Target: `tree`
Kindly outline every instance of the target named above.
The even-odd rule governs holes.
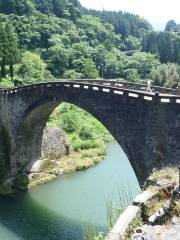
[[[30,15],[35,9],[32,1],[30,0],[1,0],[0,3],[0,12],[6,14],[11,14],[13,13],[19,15]]]
[[[141,43],[139,39],[131,35],[130,35],[126,38],[125,43],[127,47],[128,52],[130,50],[139,50],[141,45]]]
[[[172,64],[168,63],[170,64],[163,64],[153,68],[151,71],[150,76],[153,80],[156,85],[168,87],[175,87],[180,86],[180,66],[176,64]]]
[[[20,59],[20,52],[18,48],[18,42],[17,37],[14,31],[13,30],[12,26],[8,25],[7,24],[6,31],[7,47],[7,52],[5,57],[6,61],[6,62],[9,66],[9,70],[11,79],[12,82],[14,75],[14,67],[13,69],[14,64],[18,62]]]
[[[43,61],[38,54],[32,53],[27,51],[22,55],[22,59],[20,64],[18,67],[16,74],[23,79],[23,83],[30,82],[38,82],[48,80],[48,77],[50,77],[50,75],[48,71],[46,69],[46,65]]]
[[[20,58],[20,52],[18,48],[18,40],[13,28],[10,24],[5,24],[7,25],[0,25],[0,49],[1,67],[1,77],[4,78],[6,77],[6,65],[9,65],[9,69],[11,80],[13,80],[14,73],[13,68],[14,64],[18,62]]]
[[[173,31],[175,29],[176,25],[176,24],[175,20],[170,20],[166,23],[165,30],[166,31]]]
[[[132,82],[138,82],[140,77],[139,76],[137,69],[127,69],[126,71],[125,69],[126,79]]]
[[[6,70],[5,66],[6,64],[5,60],[6,52],[6,42],[7,42],[5,29],[3,25],[1,23],[0,25],[0,52],[1,68],[1,78],[5,78],[6,76]]]
[[[68,133],[71,133],[76,131],[77,129],[78,118],[77,114],[73,114],[73,113],[69,111],[69,112],[63,114],[61,118],[60,119],[60,127],[64,128],[62,129],[64,130]]]
[[[156,66],[160,65],[160,63],[156,56],[149,53],[138,52],[134,54],[132,55],[134,56],[129,57],[127,66],[125,67],[128,69],[137,69],[138,73],[139,74],[141,78],[146,78],[149,74],[152,68]]]
[[[83,77],[83,74],[75,71],[76,70],[69,70],[65,71],[65,73],[63,75],[64,78],[69,80],[73,80],[80,79]]]
[[[37,9],[38,10],[43,13],[50,15],[52,12],[53,14],[53,4],[52,0],[35,0],[36,5]]]
[[[84,62],[83,71],[85,78],[92,79],[97,79],[99,76],[99,74],[95,64],[92,59],[85,59]]]

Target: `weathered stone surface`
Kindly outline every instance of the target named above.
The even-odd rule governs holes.
[[[42,159],[47,159],[54,160],[59,159],[63,156],[67,155],[72,151],[71,147],[66,138],[65,134],[62,129],[58,128],[45,128],[43,135],[42,145],[41,149]]]
[[[66,136],[63,130],[59,128],[48,128],[46,127],[43,133],[43,136],[41,150],[41,159],[38,160],[33,163],[30,163],[31,169],[30,167],[30,172],[32,173],[36,173],[41,172],[41,170],[45,162],[50,160],[55,166],[56,164],[57,159],[59,161],[61,157],[62,157],[68,154],[73,150],[67,140]]]
[[[136,229],[135,233],[132,237],[131,240],[158,240],[154,238],[155,237],[150,236],[140,228],[139,228],[137,229]]]
[[[90,113],[103,123],[122,147],[128,157],[133,168],[140,183],[143,183],[154,168],[159,168],[169,165],[177,165],[180,158],[180,143],[179,139],[180,125],[180,105],[174,102],[166,103],[162,103],[158,97],[154,98],[150,101],[145,100],[140,94],[137,98],[129,96],[127,92],[122,95],[116,94],[112,91],[107,92],[102,90],[95,91],[91,88],[86,90],[83,86],[77,88],[54,83],[50,85],[48,83],[45,85],[40,85],[29,87],[25,87],[15,92],[7,92],[1,93],[0,102],[0,129],[4,129],[7,137],[4,143],[5,147],[0,148],[0,161],[7,161],[9,166],[3,177],[12,176],[16,174],[19,170],[24,169],[29,163],[34,162],[41,158],[42,137],[45,126],[50,114],[63,101],[77,105]]]
[[[157,226],[145,225],[142,228],[142,230],[151,238],[149,239],[160,240],[179,240],[180,238],[180,218],[176,218],[174,224],[170,225],[163,225],[165,226],[155,225]]]
[[[149,217],[148,222],[153,225],[159,222],[160,222],[160,221],[164,216],[166,213],[168,209],[169,208],[160,208],[158,211],[151,216]]]
[[[153,198],[154,195],[155,197],[156,193],[149,190],[144,191],[141,195],[140,193],[133,201],[133,204],[136,205],[141,205],[145,203],[150,199]]]
[[[42,166],[44,162],[43,160],[37,160],[32,166],[30,172],[32,173],[36,173],[40,171]]]

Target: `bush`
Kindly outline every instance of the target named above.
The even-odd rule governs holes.
[[[13,88],[14,86],[13,82],[12,82],[8,79],[1,79],[0,83],[0,87],[3,88]]]
[[[79,79],[83,78],[83,74],[81,73],[79,73],[74,70],[69,70],[67,71],[63,74],[63,77],[66,79],[68,79],[72,80]]]
[[[96,138],[95,134],[92,128],[88,126],[83,126],[80,131],[79,133],[79,137],[83,140],[92,140]]]
[[[103,145],[101,144],[103,143],[98,142],[100,141],[83,140],[75,140],[77,141],[73,142],[73,147],[75,151],[83,150],[85,149],[98,148]]]
[[[77,127],[77,116],[73,114],[69,113],[64,113],[66,114],[63,114],[60,121],[60,125],[63,129],[64,130],[68,133],[71,133],[76,131]]]
[[[52,79],[52,77],[50,73],[46,68],[46,64],[45,63],[38,54],[27,51],[23,53],[22,58],[20,63],[16,68],[16,75],[22,79],[23,79],[23,83],[27,83],[31,82],[34,83],[43,81],[47,80]]]

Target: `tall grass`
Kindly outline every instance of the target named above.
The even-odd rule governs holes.
[[[104,240],[105,238],[105,237],[104,233],[101,232],[97,232],[94,226],[92,225],[88,225],[85,227],[84,234],[84,240]]]
[[[132,193],[128,184],[122,184],[122,190],[118,189],[118,194],[119,198],[117,203],[115,205],[111,199],[109,199],[105,201],[106,205],[106,209],[107,211],[106,215],[107,217],[107,221],[109,229],[112,229],[114,225],[118,218],[126,208],[128,204],[129,204],[132,202],[133,198]],[[84,235],[84,240],[104,240],[105,238],[105,234],[100,232],[100,233],[97,232],[94,226],[90,225],[86,225],[88,226],[85,226]]]
[[[113,227],[118,218],[126,208],[128,204],[129,205],[132,202],[133,198],[132,193],[128,184],[126,185],[122,184],[122,190],[118,189],[118,194],[119,198],[118,203],[117,202],[115,207],[113,203],[110,199],[107,201],[106,200],[107,218],[107,222],[110,229]]]

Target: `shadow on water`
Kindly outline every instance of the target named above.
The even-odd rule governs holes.
[[[30,197],[29,194],[25,194],[11,198],[10,197],[0,198],[0,240],[14,240],[18,239],[33,240],[61,240],[59,239],[68,240],[76,240],[83,239],[83,233],[81,224],[77,222],[73,222],[72,220],[65,218],[54,212],[47,209],[39,204]]]

